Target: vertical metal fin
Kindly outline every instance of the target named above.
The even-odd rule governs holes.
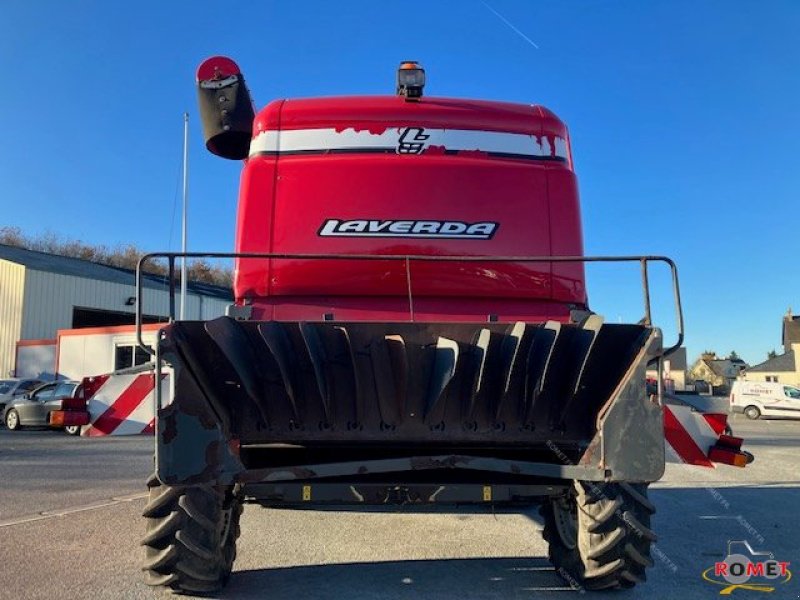
[[[551,416],[551,426],[559,428],[563,426],[564,421],[583,382],[583,377],[587,362],[598,334],[603,325],[603,319],[600,315],[592,314],[582,321],[579,329],[572,342],[570,350],[570,358],[574,367],[570,372],[572,378],[565,389],[567,395],[559,411]]]
[[[527,376],[524,396],[526,405],[523,421],[524,425],[529,426],[534,424],[535,412],[540,397],[543,391],[546,380],[554,375],[548,373],[551,359],[561,331],[561,323],[553,321],[548,321],[542,326],[537,328],[527,358]]]
[[[204,326],[207,333],[217,345],[227,359],[238,376],[243,387],[255,404],[265,423],[269,425],[270,421],[265,399],[263,380],[256,368],[258,361],[249,339],[243,328],[233,319],[229,317],[219,317],[219,318],[206,322]]]
[[[572,391],[573,396],[576,394],[581,384],[581,380],[584,373],[587,361],[591,353],[598,335],[603,325],[604,321],[602,315],[592,314],[581,323],[581,329],[587,333],[580,338],[581,347],[579,349],[582,356],[580,362],[580,368],[577,374]]]
[[[523,361],[520,360],[520,350],[525,332],[526,328],[525,323],[516,322],[505,335],[501,347],[502,381],[502,390],[495,411],[495,420],[502,420],[502,414],[505,406],[511,396],[510,392],[516,376],[524,376]]]
[[[355,388],[354,407],[355,422],[359,424],[363,422],[365,408],[364,387],[360,377],[354,348],[346,327],[340,327],[338,326],[333,329],[339,332],[339,334],[346,345],[349,359],[349,364]]]
[[[485,371],[486,364],[491,338],[491,330],[482,328],[479,333],[478,338],[474,345],[472,350],[474,358],[474,371],[473,380],[470,391],[469,404],[467,408],[467,419],[471,421],[475,418],[475,413],[478,402],[478,398],[482,396],[486,390],[487,384],[487,379]]]
[[[296,363],[289,339],[286,333],[278,323],[273,321],[258,323],[258,332],[264,340],[270,352],[273,356],[278,366],[284,386],[292,411],[294,421],[300,422],[300,417],[297,405],[297,384]]]
[[[383,423],[393,426],[402,420],[405,403],[405,392],[407,388],[408,364],[404,340],[400,335],[386,335],[380,340],[374,340],[369,347],[372,368],[379,411]]]
[[[429,383],[426,398],[425,421],[431,423],[437,423],[442,420],[444,410],[443,394],[445,389],[454,376],[459,353],[458,343],[451,339],[441,337],[437,339],[433,369]]]
[[[408,399],[407,397],[409,384],[409,361],[405,341],[401,335],[387,335],[383,337],[387,346],[394,379],[395,390],[394,405],[399,416],[398,421],[403,422]]]
[[[301,322],[299,325],[301,335],[303,339],[310,358],[322,404],[324,418],[327,423],[331,423],[331,415],[330,388],[326,372],[326,364],[328,360],[326,352],[315,326],[309,323]]]

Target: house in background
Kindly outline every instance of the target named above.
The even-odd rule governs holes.
[[[800,316],[793,316],[790,308],[783,320],[782,327],[782,340],[784,352],[762,363],[746,369],[743,374],[743,378],[748,381],[759,382],[777,382],[800,386]]]
[[[681,392],[687,389],[686,383],[687,379],[687,356],[685,347],[680,347],[663,360],[663,375],[664,385],[667,391],[672,392]],[[646,374],[647,378],[654,379],[658,378],[656,369],[648,369]]]
[[[748,365],[741,359],[737,357],[721,358],[717,357],[715,353],[704,353],[697,360],[690,369],[690,378],[695,381],[698,391],[703,387],[699,382],[706,382],[711,389],[707,391],[717,395],[728,395],[733,383]]]

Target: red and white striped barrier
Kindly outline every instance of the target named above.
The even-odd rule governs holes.
[[[83,382],[86,407],[90,416],[90,424],[82,429],[81,436],[91,436],[153,434],[155,421],[155,375],[152,370],[141,372],[123,372],[86,378]],[[162,373],[162,397],[167,397],[169,386],[167,376]]]
[[[665,446],[668,461],[708,467],[714,467],[708,456],[710,448],[716,444],[720,436],[724,431],[727,415],[722,415],[715,413],[700,413],[688,406],[674,405],[664,405]]]
[[[716,462],[742,467],[752,461],[752,456],[741,451],[742,438],[725,435],[728,415],[722,412],[702,412],[690,406],[675,404],[664,404],[665,447],[667,462],[708,467],[714,467]]]

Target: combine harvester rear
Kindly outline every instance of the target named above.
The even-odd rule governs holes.
[[[672,270],[679,332],[681,344],[682,323],[675,265],[664,257],[584,257],[577,190],[567,129],[553,113],[540,106],[423,97],[424,71],[414,62],[400,65],[396,96],[277,100],[256,115],[239,68],[229,59],[214,56],[198,70],[198,92],[208,150],[227,159],[244,160],[235,254],[190,254],[185,256],[235,257],[235,303],[226,317],[206,322],[172,322],[162,331],[155,358],[171,368],[172,402],[159,401],[156,423],[156,472],[149,482],[145,570],[148,583],[187,592],[210,592],[223,586],[231,573],[243,501],[273,506],[420,504],[541,504],[551,561],[565,577],[588,589],[628,587],[644,580],[654,539],[647,485],[663,476],[665,455],[664,418],[661,393],[647,394],[644,371],[665,356],[660,330],[651,324],[647,266],[663,261]],[[587,307],[584,262],[628,261],[642,267],[644,318],[635,324],[607,324]],[[735,463],[741,454],[733,444],[721,460]],[[173,272],[177,254],[158,254],[142,259],[165,258]]]

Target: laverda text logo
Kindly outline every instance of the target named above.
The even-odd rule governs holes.
[[[408,220],[347,220],[329,219],[324,223],[319,232],[319,236],[358,237],[434,238],[445,239],[473,239],[490,240],[500,225],[495,222],[485,222],[469,223],[458,221]]]

